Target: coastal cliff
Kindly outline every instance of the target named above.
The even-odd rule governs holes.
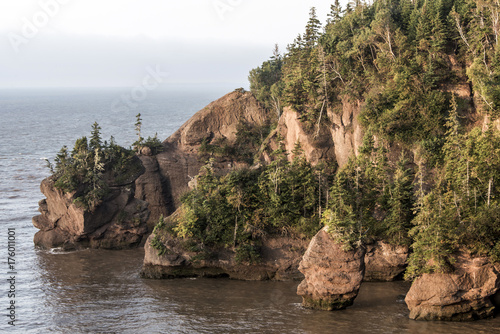
[[[162,278],[212,276],[254,279],[304,279],[298,290],[306,307],[333,310],[351,306],[363,279],[388,281],[404,277],[414,283],[406,298],[411,318],[431,320],[470,320],[494,315],[493,299],[498,293],[500,246],[500,161],[499,100],[498,6],[489,2],[461,1],[376,1],[369,5],[363,2],[343,12],[337,2],[323,30],[313,7],[304,35],[299,35],[282,56],[277,48],[270,59],[250,72],[250,92],[239,89],[206,106],[161,144],[162,152],[151,154],[144,148],[137,151],[146,173],[136,179],[129,198],[111,186],[106,193],[93,178],[76,177],[64,162],[55,167],[59,192],[55,202],[63,203],[61,210],[49,200],[40,203],[41,216],[32,221],[42,230],[35,238],[38,244],[46,246],[89,236],[101,231],[101,223],[80,222],[87,211],[98,215],[106,205],[119,197],[126,206],[131,198],[149,203],[147,223],[152,232],[147,241],[142,277]],[[100,148],[95,139],[90,146],[78,142],[71,157],[75,161],[85,152],[85,171],[100,175]],[[74,201],[84,205],[84,211],[72,206]],[[64,153],[58,161],[67,161]]]
[[[268,120],[268,115],[251,93],[240,90],[236,90],[213,102],[195,114],[173,134],[163,142],[164,151],[156,156],[160,173],[168,185],[168,190],[165,194],[171,204],[169,214],[179,207],[181,195],[189,189],[188,185],[195,177],[206,162],[206,157],[201,156],[203,152],[200,152],[202,148],[211,145],[219,147],[233,144],[236,139],[237,125],[243,123],[247,123],[259,126],[264,125]],[[229,157],[221,157],[217,163],[217,169],[227,170],[242,164]],[[207,156],[214,155],[209,152]]]
[[[102,204],[92,212],[75,204],[75,193],[67,193],[55,187],[53,178],[50,177],[42,181],[40,189],[47,199],[39,201],[39,207],[40,215],[33,217],[33,225],[40,230],[35,234],[34,241],[35,245],[47,249],[60,247],[67,250],[89,248],[119,249],[136,247],[143,243],[148,231],[146,223],[149,216],[148,203],[134,197],[135,191],[135,179],[129,183],[118,186],[111,186],[109,192],[104,199]]]

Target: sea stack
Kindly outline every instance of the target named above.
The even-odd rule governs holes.
[[[345,308],[352,305],[354,300],[357,296],[364,274],[365,267],[364,262],[365,249],[361,247],[349,251],[345,251],[342,245],[333,240],[326,227],[317,233],[311,241],[298,269],[304,274],[305,278],[298,287],[297,292],[303,299],[303,305],[309,308],[327,310],[331,311]]]

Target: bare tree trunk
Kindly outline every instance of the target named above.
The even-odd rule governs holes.
[[[454,202],[457,212],[457,213],[459,220],[460,224],[462,222],[460,209],[458,204],[457,197],[455,191],[453,192],[454,194]]]
[[[236,215],[235,220],[234,239],[233,237],[233,246],[235,249],[236,245],[237,234],[238,226],[238,215]]]
[[[492,6],[491,11],[492,29],[495,35],[495,45],[498,45],[498,38],[500,27],[500,18],[499,13],[500,1],[496,0],[494,4]]]
[[[323,101],[323,104],[321,109],[320,114],[317,125],[317,131],[315,135],[315,137],[318,137],[320,130],[320,125],[321,121],[324,108],[326,101],[327,100]]]
[[[320,220],[321,218],[322,213],[321,198],[321,171],[319,174],[319,182],[318,191],[319,199],[318,203],[319,205],[318,210]]]
[[[322,68],[323,80],[324,95],[324,99],[320,114],[318,121],[317,127],[316,138],[319,134],[321,121],[324,108],[328,100],[327,82],[326,75],[326,63],[325,54],[323,49],[321,46],[320,50],[320,54],[322,59],[323,64]]]
[[[470,178],[469,169],[469,161],[467,158],[467,184],[466,182],[467,190],[467,197],[469,200],[470,195],[469,182]]]
[[[493,180],[494,179],[490,178],[488,187],[488,191],[487,206],[490,207],[490,203],[491,193],[493,184]]]
[[[458,13],[455,12],[451,14],[454,16],[457,29],[462,39],[467,46],[469,50],[473,51],[474,56],[475,54],[475,53],[468,42],[463,30],[462,26],[460,22],[460,18]]]

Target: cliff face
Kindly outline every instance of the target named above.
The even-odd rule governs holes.
[[[200,148],[203,142],[210,144],[216,143],[221,140],[225,140],[229,144],[233,143],[236,138],[236,128],[239,122],[246,122],[262,126],[267,120],[266,112],[260,107],[257,101],[250,92],[235,91],[213,102],[190,118],[186,123],[164,142],[164,151],[157,158],[160,173],[165,181],[165,193],[166,201],[170,203],[169,213],[173,213],[173,209],[179,206],[179,198],[188,188],[188,184],[199,172],[200,167],[206,162],[199,158]],[[218,169],[229,169],[235,164],[229,160],[218,164]]]
[[[278,137],[282,137],[284,146],[288,152],[292,152],[296,143],[299,142],[306,158],[312,164],[316,166],[320,161],[331,164],[337,164],[341,167],[347,163],[350,156],[357,153],[358,148],[361,146],[363,138],[363,131],[358,119],[362,106],[360,102],[354,103],[346,101],[343,106],[341,111],[327,110],[328,120],[324,120],[318,130],[317,125],[308,130],[305,125],[300,119],[300,115],[295,111],[288,107],[284,108],[283,112],[279,120],[277,128],[271,136],[270,147],[275,150],[278,146]],[[265,155],[264,158],[268,163],[270,160],[269,155]],[[291,154],[288,158],[292,159]]]
[[[61,247],[66,249],[93,248],[119,249],[139,246],[148,232],[146,224],[149,214],[147,202],[134,198],[135,185],[133,181],[125,185],[112,187],[102,203],[94,212],[90,212],[74,204],[74,193],[65,193],[55,187],[53,179],[49,177],[41,182],[41,191],[47,197],[38,204],[41,215],[33,217],[33,225],[41,230],[35,234],[34,241],[35,245],[47,249]]]
[[[170,185],[168,181],[160,172],[160,167],[156,156],[149,154],[149,152],[143,152],[147,154],[140,155],[139,157],[145,169],[145,172],[135,180],[135,198],[148,203],[148,207],[150,214],[147,224],[150,232],[154,228],[160,216],[167,216],[174,211],[174,203],[170,191]]]

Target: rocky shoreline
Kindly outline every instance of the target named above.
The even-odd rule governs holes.
[[[234,139],[236,124],[242,120],[259,125],[266,123],[266,114],[252,94],[238,90],[214,102],[198,113],[163,143],[164,150],[155,156],[145,149],[137,155],[142,170],[125,184],[110,186],[111,191],[100,206],[92,213],[75,205],[73,195],[57,189],[52,178],[44,179],[40,189],[47,198],[39,202],[40,215],[33,218],[33,225],[40,230],[34,237],[35,245],[47,249],[59,247],[69,250],[88,248],[118,249],[145,246],[145,256],[141,276],[155,279],[189,277],[226,277],[243,280],[303,280],[297,289],[305,307],[327,310],[343,309],[353,304],[362,281],[391,281],[400,278],[406,267],[409,251],[407,247],[393,246],[383,241],[376,241],[345,252],[340,245],[335,243],[326,228],[321,229],[311,240],[303,237],[281,236],[264,236],[258,248],[261,257],[257,262],[237,260],[235,249],[225,248],[208,248],[201,245],[194,251],[185,245],[185,240],[166,234],[161,241],[165,249],[162,254],[151,245],[155,235],[150,233],[161,216],[170,216],[179,206],[179,197],[187,191],[202,166],[199,156],[201,144],[214,142],[222,138],[230,142]],[[410,310],[410,318],[420,320],[471,320],[494,316],[494,299],[498,299],[500,284],[500,266],[491,264],[486,258],[476,258],[460,253],[452,272],[425,274],[415,279],[405,300]],[[357,119],[361,106],[346,102],[341,113],[328,112],[333,124],[320,142],[303,128],[296,112],[286,108],[268,142],[271,147],[277,147],[277,137],[283,138],[285,147],[290,150],[297,141],[302,142],[306,158],[314,162],[333,161],[342,166],[361,145],[362,131]],[[219,159],[214,166],[223,173],[242,164],[229,159]],[[269,158],[264,152],[261,157],[264,164]]]

